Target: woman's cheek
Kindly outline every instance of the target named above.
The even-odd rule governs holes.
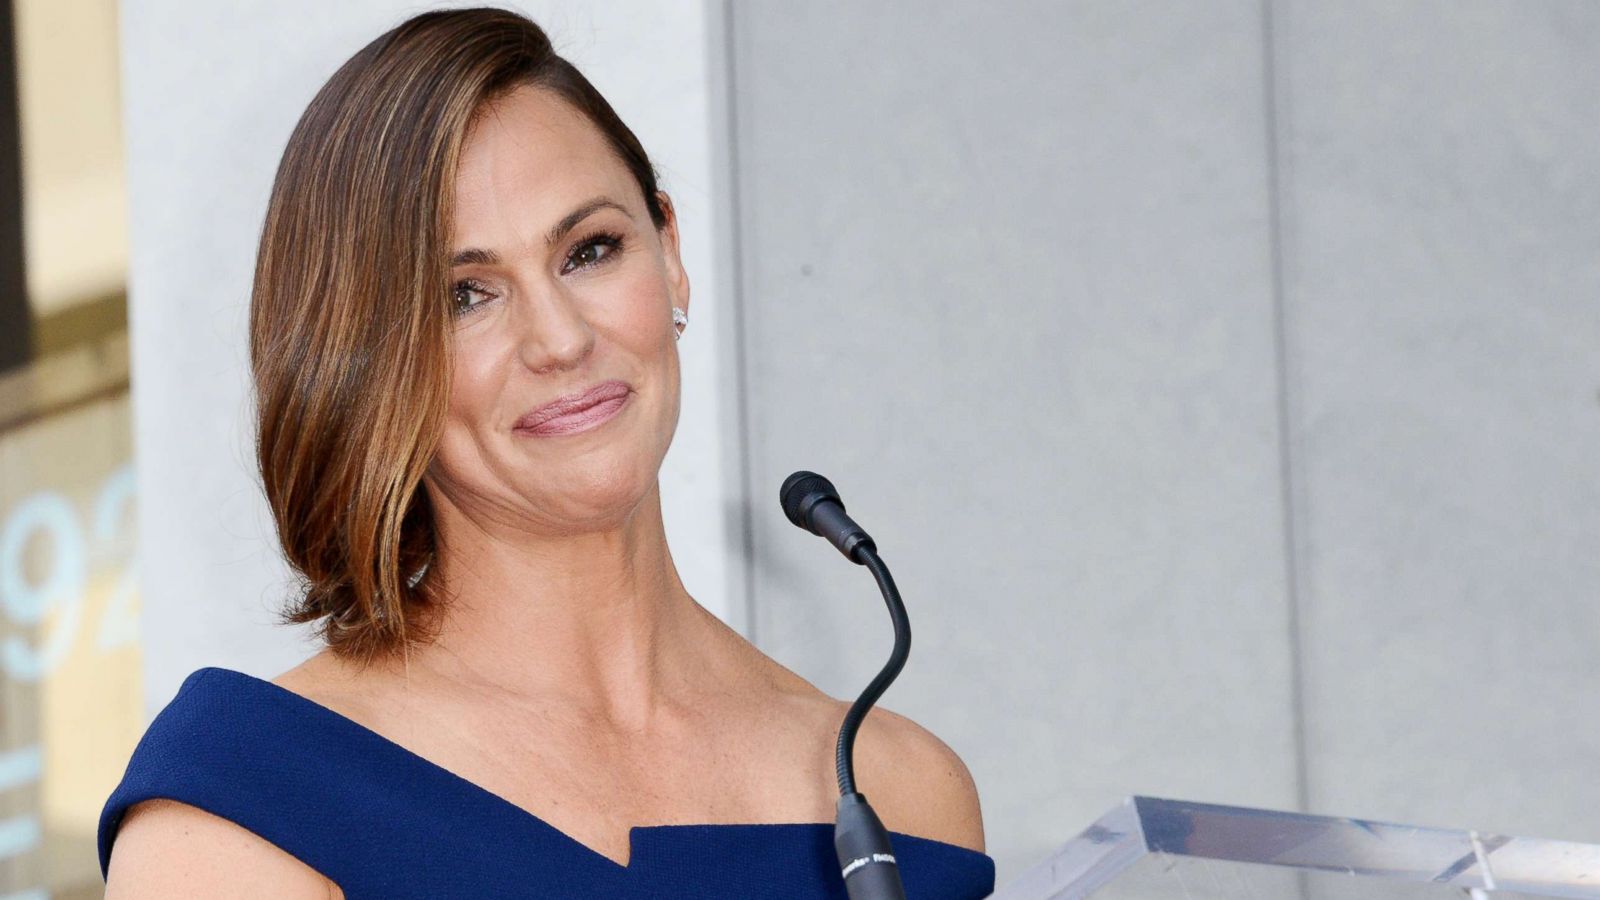
[[[506,341],[490,329],[482,329],[474,333],[458,336],[454,349],[454,364],[452,368],[452,405],[462,416],[470,416],[472,410],[491,403],[496,392],[495,384],[503,375],[501,371],[511,349]]]
[[[627,301],[618,307],[624,311],[624,318],[618,324],[630,337],[629,343],[642,350],[656,348],[662,338],[670,339],[670,314],[665,286],[655,271],[646,271],[632,279],[627,286]]]

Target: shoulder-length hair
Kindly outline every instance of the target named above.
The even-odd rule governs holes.
[[[355,53],[320,89],[292,131],[273,184],[256,263],[250,313],[250,349],[257,414],[257,459],[280,542],[304,589],[280,614],[286,624],[319,623],[316,632],[338,655],[364,662],[434,636],[445,599],[432,572],[437,546],[430,505],[420,482],[436,449],[450,390],[449,246],[453,187],[461,146],[485,103],[524,84],[551,90],[592,121],[636,179],[656,228],[666,225],[655,170],[640,143],[589,81],[555,51],[542,28],[510,10],[478,8],[425,12],[398,25]]]

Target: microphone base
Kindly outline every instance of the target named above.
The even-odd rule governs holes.
[[[849,900],[904,900],[905,892],[887,831],[862,794],[850,793],[841,796],[838,802],[834,843]]]

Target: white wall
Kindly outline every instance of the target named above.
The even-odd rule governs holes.
[[[171,697],[182,677],[202,665],[223,665],[267,677],[314,651],[305,634],[273,624],[275,612],[290,589],[253,466],[246,330],[251,267],[272,177],[293,123],[324,80],[361,45],[425,6],[388,0],[195,3],[184,0],[128,0],[122,8],[124,99],[129,152],[132,247],[130,306],[138,476],[147,706],[152,714]],[[682,248],[693,296],[691,321],[681,344],[683,403],[677,435],[661,475],[664,513],[676,563],[689,590],[704,606],[742,628],[741,554],[729,548],[743,539],[724,441],[738,429],[722,420],[730,412],[725,340],[727,295],[715,238],[724,214],[713,191],[711,38],[716,27],[701,4],[619,0],[600,6],[575,1],[518,4],[550,33],[555,46],[595,83],[651,152],[680,213]]]

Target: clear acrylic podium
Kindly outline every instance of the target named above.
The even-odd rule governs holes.
[[[1600,845],[1586,844],[1140,797],[1131,797],[1040,863],[1000,887],[991,900],[1326,900],[1394,900],[1438,898],[1497,900],[1546,897],[1600,898]]]

